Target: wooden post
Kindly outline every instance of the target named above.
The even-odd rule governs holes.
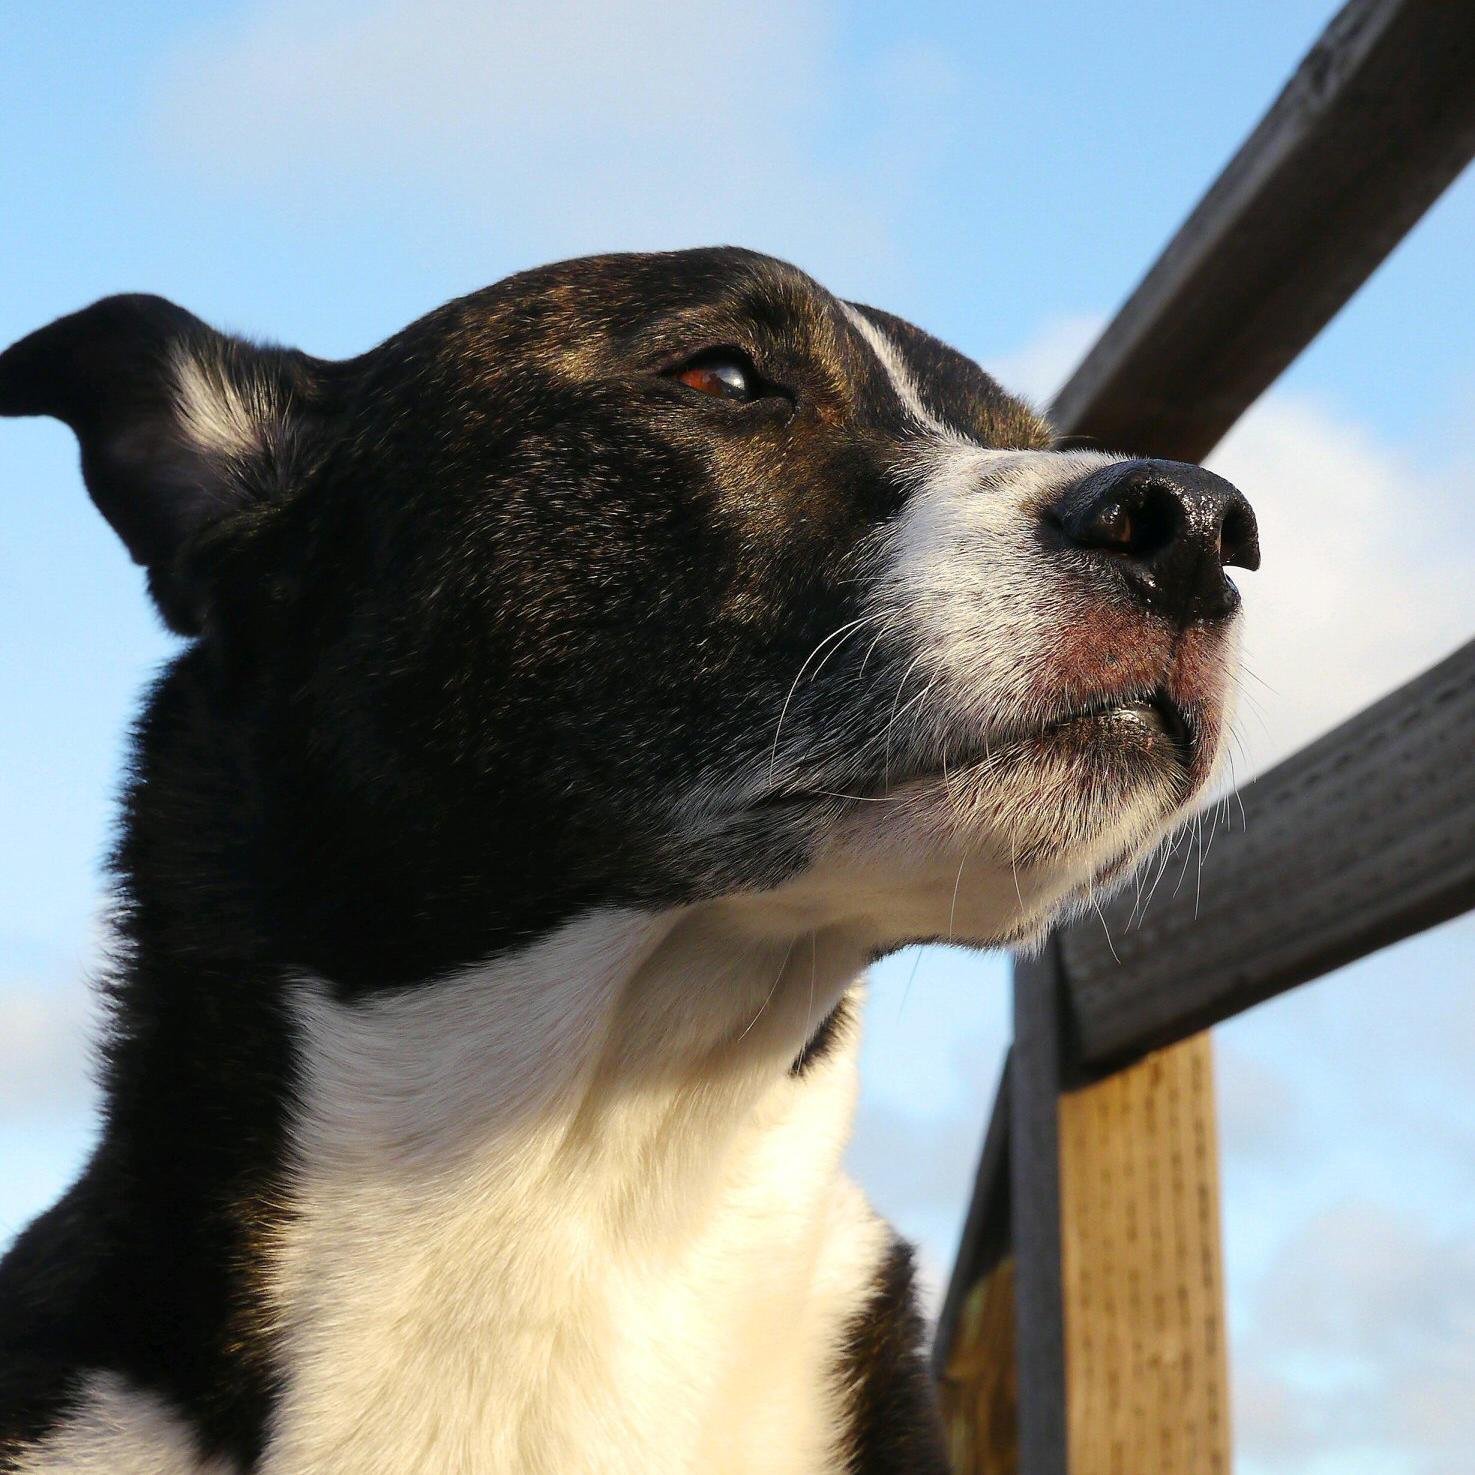
[[[1060,1201],[1070,1475],[1229,1475],[1231,1445],[1211,1040],[1203,1033],[1102,1080],[1062,1096],[1059,1109]]]
[[[1009,1147],[1012,1242],[1015,1260],[1014,1290],[1019,1397],[1019,1468],[1022,1475],[1071,1475],[1068,1454],[1068,1396],[1062,1265],[1061,1170],[1058,1103],[1062,1084],[1061,1048],[1064,987],[1058,938],[1052,935],[1040,957],[1016,962],[1014,981],[1014,1040],[1011,1052],[1010,1134]]]
[[[1229,1475],[1230,1433],[1211,1043],[1205,1034],[1160,1051],[1104,1080],[1069,1088],[1063,1009],[1066,991],[1057,939],[1040,958],[1020,965],[1016,973],[1010,1152],[1018,1392],[1018,1446],[1020,1475]]]
[[[959,1308],[951,1357],[939,1383],[953,1475],[1018,1475],[1020,1468],[1018,1442],[1018,1382],[1015,1349],[1015,1262],[1011,1256],[1000,1261],[973,1287]]]
[[[986,1135],[974,1193],[958,1253],[973,1269],[973,1278],[966,1284],[955,1277],[939,1316],[935,1354],[953,1475],[1018,1475],[1018,1385],[1015,1340],[1015,1263],[1009,1252],[1009,1149],[1012,1064],[1006,1057]]]

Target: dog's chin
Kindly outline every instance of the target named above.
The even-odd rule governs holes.
[[[832,876],[837,889],[872,901],[879,952],[926,940],[981,946],[1029,947],[1063,913],[1110,893],[1126,881],[1199,790],[1193,762],[1172,734],[1134,714],[1088,714],[1001,744],[986,756],[954,766],[914,769],[879,792],[831,790],[825,836],[818,850],[816,872]]]

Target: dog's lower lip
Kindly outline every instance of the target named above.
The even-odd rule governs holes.
[[[1080,724],[1135,723],[1152,729],[1170,744],[1180,765],[1186,770],[1193,768],[1196,746],[1195,732],[1185,712],[1165,690],[1157,690],[1145,696],[1109,698],[1062,713],[1034,732],[1022,731],[1016,734],[1018,740],[1046,740],[1052,734]],[[954,752],[946,763],[916,766],[893,773],[887,780],[859,779],[830,786],[769,792],[757,802],[760,808],[825,800],[865,802],[886,798],[900,785],[921,780],[946,780],[949,772],[964,772],[973,764],[990,760],[990,746]],[[1002,737],[993,740],[993,753],[1008,751],[1009,740]]]
[[[1165,690],[1157,690],[1145,696],[1104,701],[1069,713],[1048,725],[1047,731],[1082,721],[1114,722],[1123,721],[1138,723],[1154,728],[1171,743],[1184,767],[1190,767],[1193,761],[1195,742],[1193,730],[1184,711]]]

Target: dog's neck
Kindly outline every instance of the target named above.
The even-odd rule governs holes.
[[[201,741],[173,691],[151,711],[145,760],[123,847],[126,953],[109,1079],[108,1136],[86,1188],[123,1228],[92,1293],[111,1328],[135,1325],[129,1298],[155,1302],[171,1360],[232,1391],[206,1432],[212,1440],[258,1453],[264,1475],[350,1468],[452,1469],[475,1449],[479,1468],[533,1471],[828,1470],[848,1331],[864,1308],[889,1236],[840,1172],[854,1098],[856,1022],[837,1009],[876,943],[841,887],[817,885],[657,911],[576,909],[530,944],[496,946],[475,966],[433,967],[404,985],[283,966],[271,901],[273,855],[241,865],[257,804],[227,770],[230,747]],[[164,744],[187,739],[210,759],[184,783]],[[322,859],[316,835],[301,829],[299,867]],[[412,864],[398,905],[413,907]],[[625,1463],[607,1462],[613,1428]]]
[[[722,1120],[732,1123],[737,1105],[756,1100],[785,1075],[866,962],[857,934],[843,927],[799,933],[755,927],[742,910],[718,903],[660,913],[608,909],[578,918],[524,949],[410,988],[343,1003],[330,984],[311,978],[288,980],[287,995],[300,1061],[302,1103],[291,1128],[293,1162],[343,1170],[342,1155],[361,1155],[348,1171],[370,1174],[385,1167],[444,1180],[555,1124],[567,1167],[598,1160],[631,1112],[641,1117],[694,1095],[724,1102]],[[652,1144],[643,1144],[639,1160],[650,1164]]]
[[[852,1039],[796,1072],[793,1060],[854,979],[864,957],[848,934],[762,935],[716,906],[657,916],[615,911],[579,919],[526,951],[414,990],[345,1005],[317,980],[293,985],[302,1044],[302,1105],[292,1127],[291,1211],[272,1256],[269,1291],[284,1339],[285,1383],[268,1470],[308,1470],[395,1450],[420,1469],[462,1444],[475,1448],[486,1469],[827,1468],[823,1414],[842,1393],[828,1385],[856,1292],[855,1265],[875,1256],[881,1231],[839,1176],[854,1092]],[[616,1463],[607,1431],[624,1429]]]

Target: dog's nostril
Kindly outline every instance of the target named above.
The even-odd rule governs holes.
[[[1134,557],[1149,558],[1169,547],[1180,535],[1184,521],[1184,511],[1176,495],[1168,488],[1154,484],[1143,487],[1135,520],[1137,531],[1131,550]]]
[[[1247,506],[1236,506],[1228,508],[1220,532],[1219,555],[1221,566],[1227,567],[1234,566],[1253,571],[1259,567],[1260,559],[1257,526]]]
[[[1182,511],[1176,499],[1164,488],[1148,485],[1139,488],[1128,500],[1107,502],[1108,516],[1103,528],[1102,546],[1112,547],[1132,558],[1149,558],[1169,546],[1178,535],[1183,518]]]
[[[1089,498],[1067,512],[1060,526],[1077,546],[1113,552],[1135,559],[1148,559],[1170,546],[1181,532],[1185,514],[1176,495],[1169,488],[1140,480],[1109,496]]]

